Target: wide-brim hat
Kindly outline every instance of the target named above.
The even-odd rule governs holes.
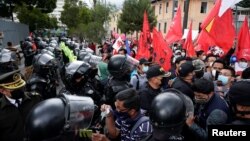
[[[16,71],[9,72],[1,75],[0,78],[0,87],[7,89],[12,90],[18,89],[24,86],[25,86],[26,82],[22,79],[22,77],[20,73],[20,70],[14,70]]]

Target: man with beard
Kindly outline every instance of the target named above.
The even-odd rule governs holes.
[[[3,96],[0,100],[0,132],[0,140],[3,141],[20,141],[24,140],[24,124],[27,116],[32,107],[39,102],[40,102],[40,96],[36,95],[31,95],[24,92],[24,87],[26,83],[25,82],[21,77],[19,70],[17,70],[7,73],[6,73],[0,76],[0,92]]]

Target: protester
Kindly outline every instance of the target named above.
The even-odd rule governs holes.
[[[228,93],[229,98],[229,102],[230,102],[233,113],[235,118],[232,122],[231,124],[234,125],[250,125],[250,99],[249,101],[250,97],[249,91],[250,83],[249,81],[238,81],[240,82],[236,82],[230,89]]]
[[[116,138],[120,136],[120,140],[123,141],[135,141],[140,140],[144,138],[152,132],[152,128],[149,119],[142,115],[140,111],[140,103],[139,96],[134,89],[130,88],[119,92],[115,97],[116,101],[115,100],[115,105],[116,109],[112,110],[111,106],[105,104],[101,106],[101,111],[103,112],[108,111],[108,113],[106,116],[106,127],[108,131],[108,135],[107,136],[112,139]],[[97,134],[94,135],[97,136]]]
[[[205,72],[203,77],[209,80],[213,81],[218,79],[218,77],[220,70],[224,68],[225,67],[225,63],[222,59],[218,59],[214,61],[211,66],[211,71],[209,71]]]
[[[136,73],[134,74],[133,75],[130,80],[130,82],[134,89],[136,90],[143,89],[141,88],[145,87],[145,83],[147,82],[146,73],[148,71],[150,62],[149,62],[144,58],[143,58],[139,60],[139,64],[136,69]]]
[[[163,77],[168,77],[168,74],[166,74],[162,67],[161,67],[158,65],[152,65],[154,66],[150,66],[148,72],[147,70],[146,76],[148,80],[148,82],[146,84],[145,88],[144,88],[139,91],[141,107],[143,113],[147,115],[149,113],[147,112],[151,110],[151,104],[153,100],[159,93],[163,91],[162,86],[161,87]]]
[[[192,86],[194,79],[195,74],[194,71],[195,68],[194,67],[191,62],[188,62],[181,64],[178,73],[179,71],[179,76],[175,79],[172,85],[173,88],[177,89],[183,93],[185,94],[192,99],[193,99],[194,95],[192,88]]]

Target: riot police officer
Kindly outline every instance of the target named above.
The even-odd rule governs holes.
[[[175,89],[169,89],[164,92],[161,93],[155,97],[153,101],[151,106],[152,110],[150,110],[149,115],[153,128],[153,134],[147,137],[142,141],[177,141],[188,140],[185,135],[186,134],[183,134],[185,123],[187,116],[192,116],[193,114],[193,109],[194,111],[192,100],[179,91]]]
[[[34,57],[33,64],[34,68],[33,73],[29,80],[27,82],[27,87],[26,85],[27,90],[31,92],[38,93],[45,99],[51,98],[56,96],[56,89],[58,84],[58,80],[57,65],[55,58],[50,55],[47,53],[42,53],[44,54],[39,54]]]
[[[36,105],[30,112],[27,118],[25,126],[28,141],[64,141],[62,140],[72,141],[81,140],[82,137],[90,136],[92,135],[82,135],[82,131],[90,126],[94,113],[95,108],[94,103],[92,99],[88,97],[69,95],[65,95],[63,94],[58,97],[45,100]]]
[[[129,82],[130,80],[130,76],[131,72],[133,69],[133,64],[130,62],[129,61],[127,56],[125,55],[116,55],[111,57],[109,62],[108,63],[108,70],[111,76],[110,76],[106,85],[104,89],[104,94],[103,101],[104,103],[112,106],[112,108],[115,108],[114,104],[115,100],[115,95],[119,92],[128,88],[132,87]]]
[[[65,93],[74,94],[82,96],[88,96],[92,98],[98,106],[101,98],[100,94],[93,86],[90,82],[91,79],[95,79],[94,78],[97,73],[97,69],[91,67],[89,64],[82,61],[73,61],[65,66],[65,67],[61,74],[63,82],[65,86],[60,92],[61,93]]]

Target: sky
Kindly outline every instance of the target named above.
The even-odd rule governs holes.
[[[117,8],[122,8],[122,3],[123,5],[124,0],[106,0],[106,3],[110,3],[116,5]],[[93,3],[92,0],[84,0],[89,6]],[[105,2],[105,0],[100,0],[101,2]]]

